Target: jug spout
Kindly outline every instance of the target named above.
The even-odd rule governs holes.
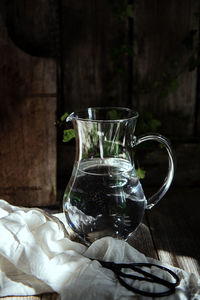
[[[75,120],[76,116],[74,112],[71,113],[71,114],[67,116],[66,121],[67,122],[71,122],[74,118]]]

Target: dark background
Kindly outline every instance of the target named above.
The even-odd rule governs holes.
[[[74,140],[64,145],[62,139],[62,129],[55,125],[65,111],[69,112],[91,106],[124,106],[137,110],[140,115],[137,131],[137,135],[150,131],[160,132],[169,138],[176,152],[177,160],[177,172],[172,189],[186,190],[189,195],[199,195],[196,191],[200,183],[200,109],[199,34],[199,0],[142,1],[86,0],[82,1],[62,0],[36,0],[32,1],[22,0],[0,1],[0,146],[0,196],[14,204],[28,206],[60,206],[63,192],[70,176],[74,158]],[[153,151],[149,148],[138,150],[137,163],[148,172],[143,182],[147,190],[157,189],[166,173],[166,154],[158,146]],[[188,206],[194,206],[188,199]],[[195,207],[199,205],[197,200]]]

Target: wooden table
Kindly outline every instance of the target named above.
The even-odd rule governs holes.
[[[155,206],[151,211],[147,213],[144,219],[144,223],[139,228],[134,239],[129,242],[134,246],[134,247],[148,256],[153,257],[171,265],[181,268],[188,272],[192,272],[199,276],[200,274],[200,207],[200,188],[172,188],[160,203]],[[19,300],[52,300],[59,299],[59,295],[55,294],[46,294],[37,296],[21,297],[5,297],[5,299],[10,300],[18,299]]]

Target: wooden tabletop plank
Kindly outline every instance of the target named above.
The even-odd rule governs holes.
[[[183,269],[186,271],[195,273],[198,277],[200,274],[200,255],[199,251],[200,247],[200,240],[199,236],[200,230],[200,224],[199,211],[200,205],[199,198],[200,188],[177,188],[171,190],[161,202],[148,213],[148,217],[151,230],[160,261],[162,261]]]
[[[144,217],[143,223],[139,226],[136,232],[130,237],[128,241],[130,245],[134,247],[136,249],[141,252],[145,255],[153,258],[158,259],[157,251],[156,250],[154,246],[152,238],[151,233],[147,224],[146,218]]]

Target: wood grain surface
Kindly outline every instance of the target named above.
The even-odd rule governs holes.
[[[188,60],[192,53],[186,46],[184,42],[190,35],[193,30],[198,32],[199,19],[195,16],[199,10],[199,0],[185,0],[183,5],[178,1],[173,0],[162,2],[156,0],[151,2],[145,1],[141,2],[136,0],[135,5],[134,32],[134,39],[135,55],[133,61],[133,84],[136,90],[132,98],[132,106],[137,108],[142,113],[145,111],[150,111],[160,119],[162,123],[162,132],[168,135],[179,136],[190,136],[194,134],[195,111],[196,107],[196,97],[197,71],[189,72],[186,67]],[[198,33],[196,42],[198,43]]]
[[[178,267],[184,269],[185,271],[194,273],[199,277],[200,271],[200,257],[199,252],[200,242],[199,238],[200,230],[200,226],[199,211],[200,207],[199,202],[199,188],[182,188],[180,189],[172,189],[160,203],[148,213],[150,227],[155,246],[156,247],[159,259],[164,262]]]
[[[1,57],[0,64],[0,119],[0,138],[1,142],[0,157],[0,196],[11,203],[21,205],[30,206],[55,205],[56,201],[56,130],[55,126],[56,116],[56,66],[55,61],[48,58],[39,58],[31,56],[15,46],[9,36],[2,18],[0,18],[0,35],[1,39],[0,48]]]

